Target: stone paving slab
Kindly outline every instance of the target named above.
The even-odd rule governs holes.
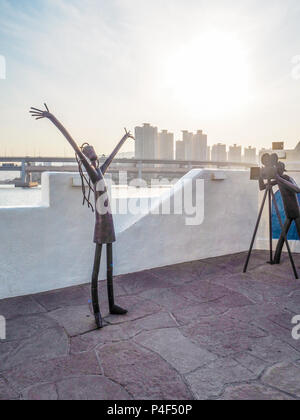
[[[272,334],[272,335],[296,350],[300,352],[300,340],[296,340],[292,338],[291,331],[291,317],[290,313],[282,312],[281,314],[275,315],[268,318],[264,318],[258,319],[253,322],[253,325],[256,325],[267,333]]]
[[[43,330],[29,338],[19,341],[15,341],[0,343],[0,372],[6,371],[19,365],[23,365],[28,360],[50,360],[68,353],[69,345],[69,341],[67,335],[63,329],[58,327]]]
[[[192,395],[184,382],[178,372],[165,361],[159,355],[144,349],[132,342],[126,342],[103,346],[97,352],[101,361],[105,376],[118,383],[124,386],[134,399],[179,400],[191,399]]]
[[[18,393],[13,390],[4,379],[0,377],[0,400],[10,400],[17,399],[18,397]]]
[[[147,290],[156,289],[161,289],[166,288],[172,286],[172,280],[168,276],[162,279],[157,276],[153,274],[151,270],[139,272],[137,276],[133,276],[131,274],[120,276],[120,281],[127,294],[138,294],[143,292]]]
[[[181,332],[194,343],[205,348],[214,354],[224,357],[249,350],[253,344],[261,338],[268,336],[268,333],[261,329],[248,323],[232,318],[226,314],[202,319],[201,321],[190,324],[181,328]]]
[[[86,305],[90,299],[90,295],[89,291],[87,287],[71,287],[69,288],[55,291],[37,295],[36,294],[34,298],[36,302],[37,302],[48,311],[52,311],[70,306],[75,306]]]
[[[245,384],[234,386],[229,386],[225,391],[220,400],[244,400],[242,401],[248,400],[254,401],[268,400],[266,401],[275,400],[294,400],[294,398],[274,389],[267,387],[257,383],[250,384]]]
[[[58,395],[57,388],[56,384],[52,383],[48,384],[40,384],[32,387],[28,389],[23,392],[23,399],[25,400],[36,401],[57,401],[59,397]]]
[[[190,323],[195,322],[200,318],[212,316],[216,316],[225,313],[233,308],[236,312],[240,313],[242,308],[246,308],[250,305],[253,306],[253,302],[243,295],[238,293],[232,292],[218,299],[213,300],[202,303],[198,303],[198,305],[195,301],[192,305],[182,308],[173,311],[173,314],[179,325],[185,325]]]
[[[0,314],[6,318],[7,320],[10,319],[21,316],[24,316],[44,312],[47,310],[37,303],[32,296],[26,296],[24,297],[20,297],[2,300],[0,300]]]
[[[57,384],[57,392],[61,400],[130,400],[132,399],[126,390],[121,386],[102,376],[83,376],[85,377],[67,379],[62,381]]]
[[[95,352],[89,352],[79,355],[73,355],[51,359],[46,363],[43,361],[28,361],[28,362],[11,369],[3,373],[3,376],[14,389],[20,392],[26,391],[26,389],[30,388],[37,384],[51,383],[55,383],[67,378],[78,377],[89,375],[102,375],[102,370]]]
[[[173,328],[177,326],[175,321],[167,312],[161,312],[121,324],[110,325],[109,328],[104,328],[99,335],[99,331],[94,331],[71,338],[71,353],[81,353],[86,351],[90,351],[104,344],[125,341],[130,339],[145,331],[154,331],[158,329],[162,329]]]
[[[211,279],[210,283],[212,288],[215,285],[222,285],[230,291],[234,291],[242,294],[251,300],[256,303],[267,302],[278,302],[278,298],[288,294],[295,290],[298,285],[294,281],[290,281],[288,285],[280,285],[273,282],[271,288],[269,283],[264,282],[264,277],[268,281],[271,275],[263,272],[258,275],[252,272],[248,273],[239,273],[229,276],[219,276]],[[255,289],[253,286],[255,281]],[[274,276],[272,276],[273,280]]]
[[[262,378],[262,382],[271,386],[275,388],[283,391],[300,398],[300,366],[297,366],[297,364],[283,362],[283,363],[270,367]]]
[[[99,282],[101,312],[105,321],[103,330],[96,330],[90,304],[90,284],[29,296],[0,300],[0,315],[7,317],[7,339],[0,341],[0,399],[50,400],[159,399],[171,400],[194,399],[243,400],[249,399],[274,400],[300,399],[300,341],[292,338],[292,318],[300,312],[300,282],[294,279],[285,253],[280,266],[267,265],[268,253],[254,250],[247,275],[241,272],[246,258],[246,253],[229,255],[115,277],[116,303],[128,309],[126,316],[109,316],[105,282]],[[300,271],[300,255],[295,255],[296,264]]]
[[[128,393],[119,385],[102,376],[90,375],[78,377],[70,378],[59,381],[55,384],[43,384],[32,387],[24,392],[24,399],[27,400],[130,400],[132,399]]]
[[[143,298],[150,300],[154,303],[157,304],[166,311],[172,312],[178,309],[185,308],[189,306],[195,302],[190,299],[186,298],[180,291],[181,286],[177,287],[162,289],[153,289],[145,291],[139,295]]]
[[[228,384],[250,381],[256,379],[256,375],[236,361],[230,358],[222,358],[187,375],[186,378],[197,399],[201,399],[216,398],[220,396],[224,390],[225,386]]]
[[[229,296],[233,296],[236,292],[228,289],[229,288],[204,280],[199,283],[199,279],[189,284],[187,288],[182,286],[178,288],[181,294],[197,303],[214,301],[215,300],[220,300],[224,298]]]
[[[257,357],[269,363],[274,363],[287,360],[292,361],[299,359],[299,352],[287,344],[278,339],[271,335],[252,342],[249,347],[248,352]]]
[[[105,319],[109,324],[114,324],[125,323],[129,321],[134,321],[159,312],[161,309],[161,307],[155,303],[137,296],[128,296],[124,297],[119,297],[117,300],[118,305],[128,310],[128,312],[125,316],[113,315],[109,315],[107,310],[106,312]]]
[[[182,335],[180,331],[176,328],[173,329],[159,330],[147,332],[141,334],[134,340],[139,344],[157,353],[180,373],[184,374],[194,370],[216,359],[217,357],[201,347],[197,346],[188,339]]]
[[[30,338],[44,330],[56,327],[57,324],[48,314],[43,313],[39,314],[36,314],[23,317],[23,316],[7,320],[7,327],[6,342],[13,341],[18,341]]]
[[[49,316],[55,320],[60,326],[64,328],[70,337],[76,336],[95,329],[95,321],[90,309],[88,305],[82,305],[78,306],[69,306],[64,308],[49,312]]]
[[[159,279],[162,284],[166,284],[166,287],[170,286],[179,286],[183,284],[188,283],[197,278],[201,275],[203,278],[218,271],[218,269],[208,264],[199,261],[195,264],[191,263],[180,264],[166,267],[156,268],[151,271],[155,277]]]

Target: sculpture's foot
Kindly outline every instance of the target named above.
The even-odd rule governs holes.
[[[95,316],[95,320],[97,327],[97,329],[99,329],[103,328],[103,323],[102,318],[100,313],[96,313]]]
[[[128,311],[127,310],[120,307],[116,305],[113,305],[110,309],[110,314],[117,315],[123,315],[127,314]]]

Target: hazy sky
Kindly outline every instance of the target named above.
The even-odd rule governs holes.
[[[300,4],[298,0],[52,0],[0,0],[0,54],[6,58],[6,80],[0,80],[0,154],[30,154],[73,155],[69,146],[48,121],[35,121],[30,119],[28,112],[30,106],[40,107],[45,100],[52,111],[67,127],[78,142],[88,141],[96,146],[99,153],[108,153],[123,134],[123,126],[133,130],[135,126],[147,122],[175,132],[175,139],[180,139],[180,131],[202,129],[208,133],[209,143],[224,142],[228,144],[239,143],[243,145],[269,146],[272,141],[285,140],[288,147],[294,147],[300,139],[300,65]],[[129,142],[122,151],[133,150],[133,143]]]

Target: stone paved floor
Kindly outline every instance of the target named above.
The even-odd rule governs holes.
[[[173,399],[300,399],[300,341],[293,340],[291,333],[293,316],[300,313],[300,281],[294,281],[286,256],[282,265],[274,267],[266,264],[267,253],[255,251],[248,274],[241,274],[245,253],[163,268],[117,277],[115,281],[117,303],[128,308],[128,316],[106,316],[106,327],[96,332],[89,307],[89,286],[85,285],[43,294],[0,301],[0,314],[7,318],[7,341],[0,341],[0,399]],[[103,314],[107,314],[105,283],[101,282]],[[295,260],[300,268],[300,255]]]

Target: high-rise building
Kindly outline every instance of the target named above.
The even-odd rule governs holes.
[[[206,160],[209,161],[211,160],[211,150],[210,146],[207,146],[207,156]]]
[[[202,130],[198,130],[196,134],[193,137],[193,159],[191,160],[198,161],[206,161],[207,159],[207,135],[202,132]]]
[[[212,146],[211,155],[211,161],[216,162],[226,162],[227,160],[227,156],[226,145],[224,144],[219,143],[219,144]]]
[[[176,160],[183,161],[185,160],[185,143],[183,141],[179,140],[180,141],[176,141]]]
[[[229,162],[242,162],[242,147],[235,144],[229,148],[228,159]]]
[[[144,123],[143,127],[135,127],[135,159],[158,159],[159,155],[158,140],[158,132],[157,127],[153,127],[149,124]]]
[[[256,148],[249,146],[249,147],[244,149],[244,162],[249,163],[256,163],[257,161],[257,157]]]
[[[170,133],[166,130],[162,130],[162,131],[158,136],[159,159],[166,160],[173,160],[174,158],[174,134]]]
[[[183,136],[183,140],[185,147],[185,160],[193,161],[194,160],[193,155],[193,133],[190,132],[186,130],[182,131]]]

